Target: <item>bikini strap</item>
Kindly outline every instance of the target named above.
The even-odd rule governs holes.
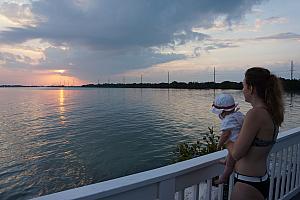
[[[252,146],[263,147],[264,147],[275,144],[276,143],[276,139],[277,133],[276,135],[277,127],[277,126],[273,118],[272,119],[273,125],[274,127],[272,140],[263,140],[257,137],[255,137],[252,143]]]

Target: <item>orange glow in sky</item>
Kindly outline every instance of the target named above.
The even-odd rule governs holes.
[[[0,85],[3,84],[13,84],[34,85],[48,86],[53,85],[58,86],[56,85],[75,86],[79,86],[87,83],[87,81],[82,80],[76,77],[66,73],[66,70],[57,70],[55,73],[52,69],[52,71],[34,71],[14,70],[2,69],[1,73],[0,74]],[[11,81],[11,77],[13,77],[13,82]]]
[[[37,81],[42,85],[58,85],[71,86],[80,85],[84,84],[84,81],[78,79],[78,78],[71,76],[67,76],[63,75],[63,72],[58,72],[62,74],[56,74],[46,75],[46,74],[39,77]],[[64,71],[63,69],[62,71]]]

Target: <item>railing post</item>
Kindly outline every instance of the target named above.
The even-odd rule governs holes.
[[[159,183],[159,200],[173,200],[175,196],[175,179],[173,178],[171,179],[170,179],[163,181]]]
[[[288,172],[287,170],[286,188],[285,189],[286,193],[289,193],[291,187],[291,183],[292,167],[293,151],[294,146],[293,145],[289,147],[288,148],[287,164],[287,168]]]
[[[275,172],[277,159],[277,152],[273,153],[270,156],[270,163],[271,167],[270,174],[270,184],[269,195],[269,199],[273,199],[275,189],[274,191],[274,189],[275,183],[274,185],[275,181],[274,182],[275,178],[274,180],[275,176]]]
[[[233,191],[234,185],[234,176],[232,173],[229,179],[228,194],[228,199],[231,199],[232,189]]]
[[[179,191],[178,192],[178,199],[176,200],[184,200],[185,189],[184,191],[184,189]]]
[[[282,177],[281,174],[281,168],[282,160],[283,150],[281,149],[276,156],[278,156],[279,157],[278,162],[278,166],[276,176],[276,185],[275,190],[274,199],[278,199],[280,190],[280,185]]]
[[[299,174],[300,166],[300,147],[298,143],[297,145],[298,150],[297,153],[297,157],[296,164],[297,162],[296,166],[297,164],[296,175],[296,180],[295,187],[299,187],[299,176],[300,172]]]
[[[291,190],[292,190],[296,187],[295,184],[296,172],[297,160],[298,152],[297,154],[298,150],[298,144],[297,144],[293,146],[294,151],[293,149],[292,168],[293,166],[292,171],[292,175],[291,186]],[[294,155],[295,153],[295,157]]]
[[[193,187],[193,200],[199,200],[199,185],[198,184],[191,187]]]
[[[284,149],[283,150],[283,155],[282,159],[284,160],[282,160],[281,173],[282,174],[281,177],[282,178],[281,181],[280,196],[281,199],[284,196],[285,192],[286,178],[287,172],[286,168],[287,170],[287,161],[288,151],[288,147]]]
[[[223,199],[223,195],[224,189],[223,191],[224,187],[224,184],[219,184],[218,189],[218,200],[222,200]]]
[[[205,197],[206,200],[211,200],[212,190],[212,179],[208,179],[207,182],[206,199]]]

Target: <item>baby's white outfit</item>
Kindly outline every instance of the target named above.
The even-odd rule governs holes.
[[[239,111],[236,111],[232,113],[228,115],[227,114],[223,120],[222,118],[221,126],[220,130],[222,131],[231,130],[231,133],[229,139],[230,140],[233,142],[235,142],[242,127],[244,119],[244,114]]]

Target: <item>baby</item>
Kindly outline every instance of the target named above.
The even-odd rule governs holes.
[[[218,115],[221,120],[221,126],[220,131],[222,131],[220,139],[218,144],[218,148],[221,148],[227,140],[229,140],[233,142],[235,142],[237,138],[243,123],[244,117],[244,116],[239,110],[237,102],[236,104],[233,97],[229,94],[227,94],[223,93],[216,97],[216,98],[212,106],[212,107],[211,111],[216,114]],[[225,183],[228,179],[232,172],[234,167],[235,161],[229,153],[226,159],[226,163],[225,168],[223,173],[215,183],[220,184]]]

